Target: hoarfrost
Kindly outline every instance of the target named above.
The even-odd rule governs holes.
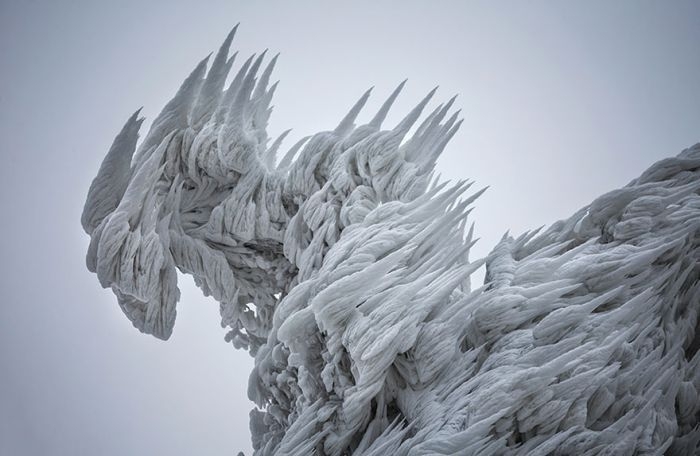
[[[263,68],[264,54],[246,60],[226,88],[224,84],[236,58],[227,56],[235,28],[207,68],[207,59],[199,63],[155,121],[138,148],[139,111],[129,119],[109,151],[89,191],[81,223],[91,238],[86,264],[103,286],[112,288],[124,313],[139,330],[165,340],[171,335],[179,296],[176,269],[193,275],[199,288],[219,301],[226,340],[256,357],[247,392],[258,408],[250,413],[255,454],[404,455],[431,454],[694,454],[700,442],[700,334],[697,330],[700,305],[700,144],[656,164],[625,187],[605,194],[567,219],[517,237],[506,235],[485,260],[469,261],[474,230],[465,231],[470,207],[481,191],[469,194],[470,183],[439,183],[433,177],[434,162],[461,124],[457,114],[449,114],[454,98],[419,121],[434,89],[394,128],[382,129],[383,120],[405,83],[400,84],[368,125],[353,124],[369,95],[367,91],[334,130],[318,133],[297,143],[277,161],[284,135],[270,143],[266,130],[275,85],[268,86],[276,56]],[[469,275],[486,263],[486,283],[471,290]]]

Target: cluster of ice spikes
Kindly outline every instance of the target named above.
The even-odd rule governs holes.
[[[395,127],[384,131],[381,126],[403,83],[389,97],[368,125],[353,124],[370,93],[365,93],[335,129],[305,138],[276,159],[284,135],[269,144],[266,129],[275,84],[268,87],[276,56],[261,70],[265,54],[247,59],[226,86],[235,57],[227,57],[234,28],[206,71],[208,58],[200,62],[136,148],[141,120],[135,112],[116,138],[90,188],[81,222],[91,239],[86,263],[104,286],[112,289],[123,311],[138,330],[166,340],[172,332],[179,295],[176,270],[191,274],[204,293],[218,300],[227,341],[256,357],[247,392],[258,407],[251,412],[252,443],[258,455],[451,455],[694,454],[700,446],[700,331],[700,144],[656,164],[626,187],[609,193],[545,231],[504,238],[484,261],[469,262],[473,230],[465,230],[470,206],[481,192],[467,195],[468,183],[439,183],[432,176],[436,159],[460,125],[456,114],[449,114],[453,99],[418,121],[434,90]],[[486,263],[486,283],[472,291],[469,274]]]

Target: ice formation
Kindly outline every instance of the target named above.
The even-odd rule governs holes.
[[[176,269],[191,274],[202,291],[220,302],[222,325],[230,329],[225,339],[256,358],[247,393],[257,406],[249,415],[255,455],[327,455],[516,454],[520,455],[657,454],[689,455],[700,451],[700,332],[696,332],[700,307],[700,144],[658,163],[624,187],[601,196],[568,219],[517,237],[505,236],[484,260],[469,262],[473,230],[465,230],[470,206],[481,192],[467,194],[470,183],[439,183],[432,177],[436,159],[461,124],[449,101],[418,121],[434,90],[393,129],[381,126],[403,83],[394,91],[368,125],[353,124],[369,95],[367,91],[334,130],[318,133],[294,145],[279,161],[277,155],[284,135],[270,143],[265,132],[275,85],[268,86],[276,56],[261,70],[265,54],[247,59],[224,88],[235,57],[228,57],[232,31],[207,69],[207,59],[199,63],[136,147],[141,120],[135,112],[117,136],[89,190],[81,223],[91,238],[86,264],[104,287],[112,288],[123,311],[138,330],[167,340],[174,326],[178,296]],[[487,271],[484,285],[471,289],[469,275],[485,263]]]

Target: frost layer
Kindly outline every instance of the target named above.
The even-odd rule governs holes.
[[[700,334],[697,330],[700,304],[700,144],[656,164],[625,187],[611,192],[545,231],[504,237],[485,260],[468,261],[473,229],[464,232],[470,205],[481,192],[467,194],[470,183],[438,183],[432,176],[435,161],[462,121],[450,112],[453,99],[422,117],[433,90],[395,128],[381,129],[384,118],[403,85],[398,87],[368,124],[355,126],[355,119],[370,94],[366,92],[335,129],[304,138],[278,160],[277,154],[284,135],[270,143],[266,131],[275,84],[268,86],[276,56],[261,70],[265,54],[247,59],[225,87],[235,56],[227,57],[233,30],[207,69],[207,59],[199,63],[136,147],[141,120],[135,112],[116,138],[90,188],[81,223],[91,237],[86,263],[104,287],[112,288],[123,311],[138,330],[166,340],[172,332],[179,295],[176,270],[191,274],[204,293],[220,302],[222,325],[230,329],[225,339],[256,357],[247,392],[258,408],[250,413],[255,454],[402,455],[435,454],[694,454],[700,440]],[[486,283],[472,291],[468,276],[485,262]]]

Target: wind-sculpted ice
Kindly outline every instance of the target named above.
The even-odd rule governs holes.
[[[485,260],[468,261],[473,229],[465,230],[470,206],[481,192],[467,193],[470,183],[439,183],[432,177],[436,159],[462,122],[451,111],[453,99],[423,116],[433,90],[395,128],[381,129],[402,82],[367,125],[353,124],[369,95],[367,91],[334,130],[316,134],[293,145],[280,161],[276,156],[285,134],[270,143],[266,131],[275,84],[268,86],[276,56],[262,69],[265,54],[247,59],[224,88],[235,57],[227,57],[233,31],[207,69],[207,60],[200,62],[136,148],[141,119],[135,113],[117,136],[90,189],[81,222],[91,238],[86,264],[103,286],[112,288],[123,311],[138,330],[166,340],[172,332],[178,299],[177,270],[191,274],[204,293],[218,300],[227,341],[256,357],[247,392],[258,408],[250,413],[255,454],[323,455],[516,454],[520,455],[653,454],[689,455],[700,451],[700,334],[697,330],[700,301],[700,144],[659,162],[625,187],[611,192],[544,231],[504,237]],[[486,263],[486,283],[471,290],[469,275]]]

